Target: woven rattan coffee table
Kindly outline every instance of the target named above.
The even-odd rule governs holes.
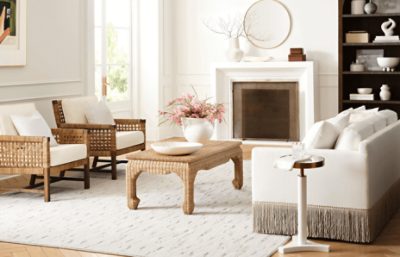
[[[233,141],[210,141],[205,143],[203,148],[193,154],[184,156],[168,156],[158,154],[152,150],[147,150],[142,152],[131,154],[127,156],[128,162],[126,173],[127,184],[127,193],[128,207],[131,209],[137,209],[140,201],[136,194],[136,183],[137,179],[142,172],[147,172],[157,174],[168,174],[172,172],[176,174],[182,179],[184,188],[184,197],[183,210],[185,214],[192,214],[194,207],[194,182],[198,171],[203,170],[208,170],[232,160],[235,166],[234,178],[232,182],[235,189],[241,189],[243,184],[243,160],[241,147],[241,142]],[[184,139],[178,138],[172,138],[167,141],[184,141]]]

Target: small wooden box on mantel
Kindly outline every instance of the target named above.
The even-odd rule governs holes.
[[[290,62],[299,61],[306,61],[306,55],[304,53],[303,48],[291,48],[290,51],[290,56],[289,54],[288,59]]]

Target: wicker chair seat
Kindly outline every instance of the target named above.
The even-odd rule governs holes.
[[[116,132],[116,146],[117,150],[138,145],[143,144],[145,140],[144,137],[144,133],[141,131],[123,131],[119,132]]]
[[[50,147],[50,165],[51,167],[60,165],[68,163],[87,158],[87,146],[84,144],[60,144],[60,145],[52,147]]]

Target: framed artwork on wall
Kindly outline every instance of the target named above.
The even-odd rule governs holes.
[[[22,66],[26,65],[26,6],[27,0],[0,0],[0,66]]]

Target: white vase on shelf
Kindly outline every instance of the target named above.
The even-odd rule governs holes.
[[[240,48],[240,45],[239,38],[230,38],[229,41],[229,47],[226,53],[227,60],[230,61],[235,62],[239,62],[242,60],[244,53]]]
[[[364,0],[352,0],[351,3],[351,14],[358,14],[356,15],[364,14],[364,7],[366,3],[366,1]]]
[[[183,132],[185,139],[189,142],[197,142],[199,143],[208,141],[211,137],[213,133],[214,127],[212,123],[205,119],[199,118],[182,118],[182,126]]]
[[[379,93],[380,98],[382,101],[386,101],[390,100],[391,96],[391,94],[389,86],[385,84],[383,84],[380,89],[381,89],[380,94]]]

